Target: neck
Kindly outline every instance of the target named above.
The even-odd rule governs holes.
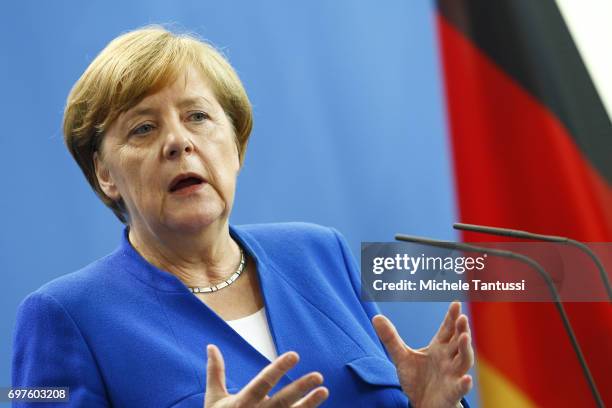
[[[136,224],[130,225],[129,234],[129,239],[134,248],[149,262],[159,268],[175,275],[187,286],[208,286],[228,278],[231,274],[235,272],[240,262],[240,254],[239,245],[230,237],[228,221],[218,225],[213,225],[196,232],[154,231]]]

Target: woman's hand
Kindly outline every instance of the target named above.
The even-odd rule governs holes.
[[[473,364],[474,358],[467,316],[461,313],[461,303],[453,302],[449,307],[447,314],[440,328],[427,347],[416,350],[409,347],[402,340],[394,326],[387,318],[381,315],[375,316],[372,321],[376,331],[395,364],[402,389],[408,396],[413,406],[417,408],[445,408],[456,407],[461,399],[472,387],[472,377],[466,373]]]
[[[323,381],[322,374],[314,372],[307,374],[283,388],[270,398],[267,394],[289,369],[293,367],[299,360],[298,354],[294,352],[288,352],[280,356],[267,366],[256,376],[238,393],[232,395],[228,393],[225,383],[225,367],[223,358],[219,349],[213,345],[208,345],[207,350],[208,359],[207,366],[207,379],[204,408],[274,407],[285,407],[306,408],[317,407],[328,397],[329,393],[325,387],[318,387]]]

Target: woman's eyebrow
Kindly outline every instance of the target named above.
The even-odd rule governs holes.
[[[151,115],[156,113],[159,111],[155,108],[151,107],[143,107],[139,108],[134,108],[126,112],[122,122],[127,125],[130,121],[139,116],[146,115]],[[214,106],[208,99],[203,96],[196,96],[194,97],[184,98],[178,102],[177,106],[179,109],[183,109],[187,107],[197,105],[203,103],[209,106]]]
[[[181,100],[177,105],[180,108],[184,108],[190,106],[196,105],[200,103],[203,103],[207,105],[212,106],[213,104],[206,98],[202,96],[195,96],[197,97],[192,97],[186,98]]]
[[[139,108],[135,108],[126,112],[123,122],[126,123],[138,116],[144,115],[148,115],[153,114],[157,112],[157,109],[150,107],[143,107]]]

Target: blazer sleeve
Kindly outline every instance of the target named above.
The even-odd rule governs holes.
[[[361,297],[361,279],[358,265],[349,248],[343,236],[336,230],[332,228],[332,230],[340,246],[344,258],[344,262],[348,270],[352,285],[355,292],[360,299],[360,302],[370,321],[375,315],[381,313],[376,303],[364,301]],[[466,399],[462,397],[461,403],[464,408],[468,408],[470,407]],[[380,343],[373,328],[372,329],[376,340]],[[387,355],[388,355],[381,343],[381,346]],[[409,407],[414,407],[410,404],[409,402]]]
[[[380,343],[380,347],[383,348],[383,347],[378,338],[371,323],[371,319],[376,315],[381,313],[376,303],[372,302],[364,301],[361,295],[361,279],[360,270],[355,258],[352,253],[344,237],[338,231],[331,227],[331,229],[340,247],[342,254],[345,266],[348,272],[352,287],[356,295],[359,299],[362,307],[368,318],[368,332],[370,332],[376,342]]]
[[[104,384],[93,356],[77,325],[62,305],[47,293],[33,292],[19,306],[13,340],[12,373],[13,387],[69,387],[69,402],[45,403],[45,407],[109,407]],[[14,402],[12,407],[38,407],[40,403],[24,402]]]

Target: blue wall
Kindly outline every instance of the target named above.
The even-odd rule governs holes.
[[[0,236],[0,265],[5,284],[0,301],[0,385],[10,385],[11,334],[16,307],[27,294],[53,278],[76,269],[109,252],[118,242],[121,226],[93,194],[63,145],[61,130],[63,104],[72,84],[106,43],[122,32],[150,23],[173,23],[176,27],[196,32],[223,49],[241,76],[254,106],[255,124],[245,165],[240,176],[232,223],[302,220],[334,226],[345,234],[357,257],[360,241],[390,241],[396,231],[454,239],[449,225],[456,219],[432,4],[428,1],[391,1],[383,3],[346,1],[281,2],[134,1],[126,3],[115,0],[102,2],[7,2],[0,7],[4,22],[0,27],[0,79],[4,96],[0,101],[2,120],[0,179],[3,226]],[[380,306],[392,317],[408,345],[425,346],[440,323],[447,305],[431,303],[387,303]]]

